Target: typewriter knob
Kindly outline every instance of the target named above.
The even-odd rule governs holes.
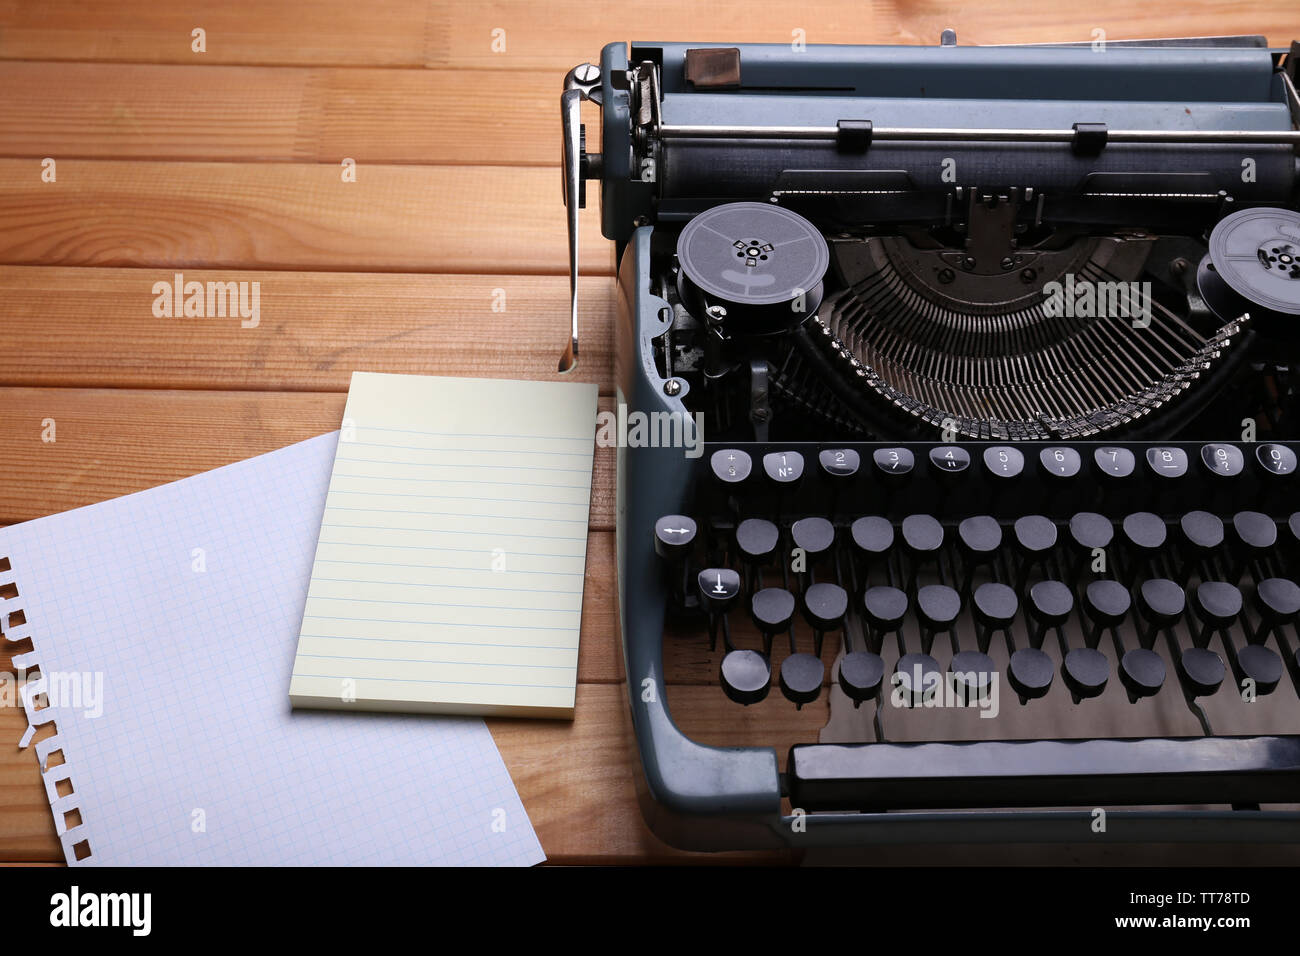
[[[724,656],[720,670],[721,683],[725,694],[734,702],[747,705],[759,702],[767,697],[770,685],[770,666],[766,657],[755,650],[739,649],[731,651]]]

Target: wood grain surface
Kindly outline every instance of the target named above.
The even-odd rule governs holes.
[[[567,263],[559,178],[557,98],[565,72],[612,41],[671,39],[736,42],[934,43],[948,26],[966,43],[1110,39],[1251,32],[1282,46],[1300,35],[1300,17],[1290,5],[1238,0],[1186,3],[1103,0],[1088,5],[831,0],[812,4],[489,0],[470,4],[403,0],[212,0],[208,2],[0,0],[0,524],[23,521],[178,479],[337,428],[352,370],[550,379],[567,330]],[[647,832],[636,801],[634,748],[614,623],[614,486],[612,454],[596,455],[575,722],[489,721],[550,861],[578,863],[735,860],[674,852]],[[777,697],[742,712],[693,675],[714,663],[686,645],[668,648],[669,697],[686,732],[718,744],[746,735],[780,746],[814,738],[828,716],[824,705],[796,712]],[[32,751],[16,749],[24,720],[12,706],[0,706],[0,863],[48,863],[62,860]],[[580,380],[599,383],[605,409],[612,399],[613,257],[592,209],[584,218]],[[158,318],[152,312],[152,284],[182,270],[188,279],[260,282],[260,324],[244,329],[237,319]],[[342,181],[343,159],[357,162],[356,183]],[[41,180],[44,159],[56,162],[56,182]],[[762,854],[745,860],[789,863],[787,854]],[[41,441],[48,419],[57,423],[57,441]],[[13,670],[9,650],[0,653],[0,677]],[[193,50],[195,29],[204,30],[205,51]]]

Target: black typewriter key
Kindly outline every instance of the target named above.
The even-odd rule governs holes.
[[[1224,643],[1239,690],[1244,694],[1249,680],[1255,694],[1259,696],[1270,694],[1278,687],[1283,671],[1283,663],[1281,657],[1270,648],[1257,644],[1247,644],[1238,650],[1230,643],[1225,634]]]
[[[1180,578],[1186,580],[1194,568],[1212,556],[1224,544],[1225,536],[1224,526],[1221,519],[1215,515],[1205,511],[1198,510],[1186,513],[1179,519],[1179,541],[1185,557],[1183,566],[1179,574]]]
[[[735,602],[741,591],[740,575],[734,570],[727,568],[709,568],[699,572],[697,579],[698,590],[704,609],[712,614],[725,613]]]
[[[1132,451],[1126,448],[1114,446],[1106,446],[1095,450],[1093,457],[1095,465],[1100,476],[1106,479],[1126,479],[1133,476],[1136,468],[1136,460]]]
[[[1092,512],[1080,512],[1073,515],[1068,523],[1067,530],[1070,554],[1070,578],[1076,579],[1082,576],[1083,569],[1092,565],[1097,551],[1105,552],[1110,547],[1114,537],[1114,529],[1110,519],[1100,514]]]
[[[1295,474],[1297,469],[1297,456],[1288,446],[1272,443],[1266,443],[1256,447],[1256,458],[1262,468],[1269,474],[1275,477],[1287,477]]]
[[[1151,649],[1138,648],[1122,653],[1119,669],[1121,682],[1125,688],[1131,702],[1155,695],[1162,688],[1166,675],[1166,667],[1160,655]]]
[[[962,651],[955,654],[950,662],[949,669],[954,688],[961,696],[958,700],[964,700],[967,705],[985,697],[995,676],[996,665],[990,656],[980,651]]]
[[[1192,609],[1201,626],[1195,638],[1195,646],[1204,647],[1212,636],[1231,627],[1242,611],[1242,598],[1239,589],[1231,584],[1218,581],[1207,581],[1198,585],[1192,593]]]
[[[878,586],[866,589],[863,598],[863,609],[869,632],[869,637],[873,651],[879,652],[883,636],[899,631],[909,608],[909,599],[903,591],[889,586]]]
[[[1073,610],[1074,604],[1073,592],[1061,581],[1047,580],[1036,583],[1029,591],[1029,598],[1026,604],[1027,612],[1036,625],[1036,631],[1031,637],[1031,645],[1036,648],[1040,648],[1044,637],[1048,630],[1058,628],[1065,624]]]
[[[804,472],[804,459],[801,453],[790,451],[779,451],[763,455],[762,463],[764,472],[771,483],[780,488],[793,488],[802,480]]]
[[[1070,649],[1066,654],[1062,666],[1062,675],[1076,705],[1082,700],[1096,697],[1103,693],[1109,677],[1109,659],[1101,652],[1092,648],[1083,647]]]
[[[998,631],[1006,631],[1012,626],[1019,608],[1019,602],[1016,592],[1007,585],[994,582],[985,582],[975,590],[972,600],[972,611],[978,626],[977,636],[981,650],[987,652],[992,634]]]
[[[977,568],[984,566],[993,566],[1003,539],[1002,529],[998,522],[990,516],[980,515],[966,518],[959,523],[957,530],[958,549],[962,556],[965,566],[965,575],[961,589],[962,593],[969,593],[974,574]]]
[[[1182,448],[1171,447],[1154,447],[1147,449],[1146,458],[1148,469],[1150,473],[1163,479],[1174,479],[1183,477],[1188,471],[1188,461],[1186,453]]]
[[[1056,446],[1042,449],[1039,455],[1039,461],[1042,472],[1049,477],[1066,479],[1077,477],[1082,469],[1082,460],[1078,451],[1070,447]]]
[[[1096,647],[1103,632],[1117,628],[1123,623],[1129,612],[1131,605],[1131,599],[1128,589],[1114,580],[1105,579],[1090,582],[1085,589],[1082,601],[1082,609],[1091,626],[1085,640],[1089,647]]]
[[[804,616],[815,632],[815,655],[820,657],[825,632],[842,629],[848,607],[848,595],[837,583],[819,582],[809,586],[803,594]]]
[[[895,685],[901,689],[904,703],[910,706],[921,705],[928,696],[933,696],[942,684],[942,670],[936,660],[927,653],[908,653],[901,656],[897,662],[893,680]]]
[[[825,672],[823,662],[817,657],[804,653],[795,653],[788,656],[782,661],[779,672],[779,681],[783,694],[800,709],[805,704],[815,701],[820,693]]]
[[[1166,525],[1158,515],[1148,512],[1137,512],[1125,516],[1121,523],[1121,533],[1132,561],[1132,567],[1128,569],[1130,578],[1135,578],[1150,567],[1151,563],[1165,547],[1168,537]]]
[[[697,526],[695,521],[689,517],[681,515],[667,515],[658,519],[655,524],[655,550],[660,557],[672,563],[680,563],[689,555],[697,534]]]
[[[927,585],[917,590],[916,607],[917,616],[922,628],[922,647],[928,652],[935,634],[949,631],[954,625],[961,612],[961,598],[957,591],[944,585]]]
[[[1043,565],[1057,544],[1058,530],[1054,523],[1042,515],[1031,515],[1018,518],[1013,525],[1013,535],[1016,552],[1018,556],[1017,589],[1023,592],[1025,583],[1032,568]]]
[[[1218,691],[1226,675],[1224,663],[1218,654],[1207,648],[1191,647],[1182,650],[1178,657],[1177,667],[1180,680],[1184,685],[1192,698],[1210,696]]]
[[[838,683],[842,690],[854,703],[855,709],[864,701],[875,697],[880,691],[885,665],[883,659],[876,653],[859,651],[847,654],[840,660],[838,672]]]
[[[1273,551],[1277,543],[1277,526],[1269,516],[1255,511],[1243,511],[1235,514],[1231,522],[1233,550],[1236,556],[1236,564],[1230,578],[1235,582],[1240,578],[1251,562],[1268,557]]]
[[[755,704],[766,698],[770,687],[770,666],[767,657],[755,650],[737,649],[727,653],[721,662],[720,679],[724,693],[731,701],[745,705]]]
[[[915,464],[913,453],[909,449],[901,447],[875,449],[873,453],[873,459],[877,472],[892,479],[900,479],[909,476],[913,471]]]
[[[1244,457],[1240,449],[1233,445],[1213,443],[1202,446],[1200,453],[1200,457],[1203,467],[1208,473],[1218,477],[1229,478],[1239,476],[1244,470],[1245,464]]]
[[[938,520],[930,515],[909,515],[901,522],[901,533],[905,550],[912,559],[912,571],[907,590],[914,590],[920,570],[929,562],[937,558],[944,543],[944,529]]]
[[[763,519],[750,518],[742,521],[736,527],[735,538],[738,551],[742,560],[751,565],[760,565],[769,562],[775,553],[779,540],[779,529],[773,522]]]
[[[791,527],[791,537],[795,547],[803,549],[810,565],[819,561],[828,553],[834,544],[835,532],[833,524],[825,518],[817,517],[810,517],[795,521]]]
[[[893,546],[895,536],[893,524],[881,516],[867,516],[856,519],[851,525],[850,534],[855,551],[866,559],[869,563],[887,554]]]
[[[1031,699],[1038,699],[1046,695],[1050,689],[1054,677],[1055,669],[1052,659],[1044,652],[1036,647],[1016,649],[1009,658],[1008,680],[1023,704]]]
[[[752,460],[746,452],[738,449],[722,449],[713,453],[710,459],[710,465],[715,480],[725,487],[733,488],[742,484],[749,478],[752,470]]]
[[[1300,587],[1290,580],[1282,578],[1269,578],[1258,582],[1252,602],[1261,620],[1250,639],[1251,643],[1262,644],[1274,630],[1293,623],[1300,614]]]
[[[794,614],[796,603],[794,595],[784,588],[768,587],[755,592],[751,599],[751,616],[756,627],[768,638],[789,628]]]
[[[851,449],[827,449],[819,452],[819,464],[822,471],[833,484],[848,483],[857,473],[860,467],[860,457],[858,451]]]
[[[1024,460],[1023,453],[1018,449],[1011,446],[995,446],[986,449],[983,454],[984,465],[990,475],[996,478],[1007,479],[1016,478],[1022,474],[1024,466]]]
[[[940,474],[959,474],[968,470],[971,462],[969,453],[962,447],[950,445],[941,445],[930,449],[929,458],[932,466]]]
[[[1186,599],[1183,588],[1171,580],[1159,578],[1143,581],[1137,592],[1137,609],[1144,626],[1139,639],[1143,647],[1151,648],[1159,631],[1177,626],[1185,611]]]

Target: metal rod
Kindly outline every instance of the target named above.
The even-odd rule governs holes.
[[[1077,134],[1071,129],[956,128],[918,128],[874,127],[871,136],[872,140],[947,141],[1072,142]],[[1145,143],[1300,144],[1300,131],[1242,130],[1107,130],[1107,143]],[[745,126],[661,124],[657,131],[663,139],[751,139],[836,140],[840,131],[834,126]]]

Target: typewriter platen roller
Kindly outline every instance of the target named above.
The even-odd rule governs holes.
[[[1052,740],[1003,742],[995,757],[939,740],[908,750],[886,741],[881,726],[842,752],[808,740],[784,762],[770,746],[703,747],[677,730],[663,695],[638,690],[664,681],[665,628],[693,614],[717,636],[722,605],[680,575],[711,570],[749,606],[763,585],[791,596],[796,619],[812,621],[844,591],[843,642],[824,657],[826,687],[874,670],[849,653],[879,654],[864,596],[870,588],[894,588],[920,617],[912,648],[898,637],[898,657],[927,656],[926,623],[940,586],[956,595],[954,614],[983,629],[995,589],[974,600],[979,584],[1004,586],[1018,604],[1007,634],[1033,638],[1029,591],[1052,580],[1079,602],[1097,579],[1138,607],[1147,580],[1240,586],[1248,604],[1258,581],[1294,576],[1290,565],[1237,568],[1237,550],[1192,573],[1177,552],[1125,560],[1109,571],[1079,571],[1058,555],[1022,575],[1016,522],[1033,516],[1064,536],[1076,514],[1115,524],[1141,513],[1172,528],[1188,513],[1282,515],[1285,508],[1214,497],[1118,504],[1105,487],[1096,448],[1124,448],[1138,461],[1159,442],[1231,440],[1285,449],[1300,433],[1295,377],[1300,350],[1300,99],[1295,90],[1300,51],[1270,50],[1259,37],[1014,47],[962,47],[948,33],[938,47],[814,47],[664,43],[612,44],[567,76],[561,104],[574,304],[562,370],[578,360],[577,212],[598,181],[603,234],[613,241],[621,294],[617,330],[617,399],[639,413],[701,417],[709,449],[739,452],[753,463],[787,449],[811,472],[824,451],[866,462],[882,451],[904,449],[932,473],[924,496],[904,507],[884,473],[840,482],[820,471],[812,501],[759,474],[718,499],[705,466],[670,447],[620,448],[620,621],[650,824],[671,843],[707,848],[906,839],[1068,839],[1087,814],[1063,807],[1063,778],[1084,803],[1118,799],[1129,805],[1207,804],[1179,811],[1135,809],[1124,839],[1185,839],[1200,819],[1250,838],[1300,838],[1300,815],[1282,809],[1243,813],[1227,807],[1273,803],[1296,786],[1300,745],[1281,731],[1239,738],[1223,789],[1184,771],[1208,760],[1218,738],[1127,743],[1089,731],[1086,692],[1073,747]],[[979,495],[958,500],[933,449],[955,449],[980,464],[980,445],[1038,456],[1067,450],[1085,463],[1071,509],[1042,500],[1053,474],[1046,458],[1026,471],[1025,504],[1000,511]],[[760,698],[759,678],[798,705],[800,682],[823,686],[788,620],[741,656],[727,654],[715,679],[740,706]],[[874,570],[852,546],[853,522],[870,515],[899,532],[912,514],[926,514],[947,537],[932,568],[909,545]],[[1197,686],[1175,646],[1128,637],[1147,677],[1121,670],[1117,628],[1114,669],[1129,691],[1169,661],[1169,687]],[[1001,527],[1010,556],[971,577],[958,528],[975,516]],[[781,559],[815,517],[831,530],[822,570],[792,580]],[[770,525],[777,559],[764,566],[738,537],[747,518]],[[700,534],[687,558],[654,531],[666,516]],[[600,106],[600,151],[589,151],[579,106],[586,99]],[[1081,659],[1063,642],[1053,663],[1073,692]],[[792,832],[782,798],[822,811]],[[1232,680],[1243,648],[1223,646]],[[1109,757],[1154,771],[1131,775]]]

